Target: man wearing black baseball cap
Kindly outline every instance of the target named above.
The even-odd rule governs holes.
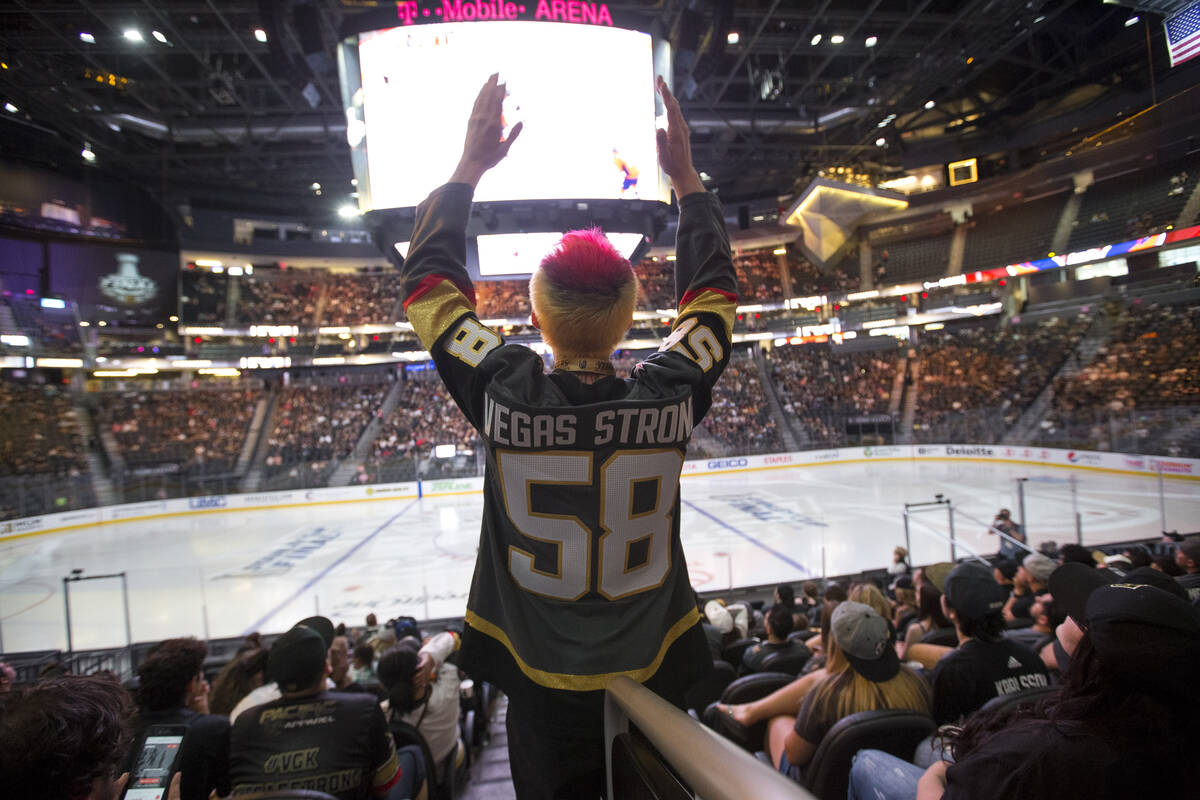
[[[980,563],[971,562],[958,565],[947,576],[942,601],[943,611],[956,627],[959,646],[940,660],[933,672],[933,717],[939,725],[956,722],[994,697],[1049,686],[1047,672],[1038,655],[1028,647],[1002,637],[1004,622],[1002,611],[1008,595],[1006,589],[996,583],[989,569]]]
[[[1086,629],[1086,609],[1089,598],[1096,589],[1116,583],[1136,585],[1152,585],[1187,602],[1189,598],[1184,588],[1169,576],[1147,567],[1137,568],[1122,576],[1106,568],[1092,568],[1082,564],[1069,562],[1058,567],[1050,576],[1049,587],[1057,605],[1062,607],[1067,617],[1057,628],[1053,654],[1059,674],[1065,674],[1070,664],[1070,660]]]
[[[279,699],[282,695],[279,687],[270,673],[269,663],[264,684],[255,689],[239,701],[230,713],[230,723],[235,723],[242,713],[254,707]],[[307,628],[319,634],[328,651],[332,646],[336,638],[335,627],[328,618],[321,616],[313,616],[301,620],[293,626],[293,630],[297,628]],[[328,680],[326,686],[330,689],[336,688],[332,680]]]
[[[407,753],[402,768],[384,716],[373,695],[329,692],[325,682],[331,670],[327,652],[334,630],[323,617],[299,622],[271,645],[267,665],[268,677],[277,683],[281,698],[242,712],[233,726],[230,750],[230,769],[235,795],[295,789],[322,791],[344,800],[361,800],[382,796],[402,780],[409,782],[410,796],[415,796],[423,779],[419,776],[418,759]]]

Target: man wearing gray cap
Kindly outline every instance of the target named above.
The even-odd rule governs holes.
[[[1012,595],[1004,605],[1003,616],[1009,627],[1024,627],[1033,623],[1031,610],[1037,596],[1045,593],[1050,573],[1058,566],[1054,561],[1039,553],[1028,553],[1021,562],[1014,579],[1014,587]]]

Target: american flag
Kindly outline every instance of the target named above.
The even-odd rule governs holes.
[[[1200,54],[1200,2],[1196,2],[1164,22],[1164,26],[1172,67],[1182,63]]]

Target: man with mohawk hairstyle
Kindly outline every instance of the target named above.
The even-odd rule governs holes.
[[[505,88],[494,74],[482,87],[471,113],[463,155],[449,183],[435,190],[418,209],[409,257],[400,265],[407,315],[455,401],[483,437],[487,454],[482,533],[465,619],[460,665],[477,680],[488,680],[507,693],[510,764],[518,798],[595,798],[604,794],[603,690],[615,676],[628,675],[682,708],[684,693],[711,665],[680,540],[679,478],[691,430],[710,408],[712,388],[728,362],[736,303],[736,280],[720,204],[704,188],[692,164],[688,133],[678,104],[661,78],[656,83],[667,113],[669,128],[658,131],[658,158],[679,199],[676,272],[679,312],[668,340],[625,378],[617,377],[609,357],[631,325],[638,287],[632,267],[597,229],[568,232],[530,279],[533,320],[554,353],[554,370],[547,374],[540,356],[483,326],[476,315],[473,289],[465,266],[465,233],[475,186],[487,171],[502,160],[521,132],[520,122],[503,139],[501,109]],[[380,244],[392,256],[401,235],[381,219]]]

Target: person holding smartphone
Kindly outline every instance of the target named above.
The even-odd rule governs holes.
[[[177,638],[163,641],[150,650],[145,661],[138,667],[139,685],[135,695],[139,709],[134,725],[135,742],[141,742],[154,727],[179,726],[186,730],[186,736],[180,745],[178,767],[186,776],[182,782],[182,800],[206,800],[214,791],[220,798],[230,795],[229,756],[230,723],[226,717],[207,713],[209,685],[201,673],[208,646],[194,638]],[[131,753],[125,764],[127,770],[133,770],[138,753]]]

